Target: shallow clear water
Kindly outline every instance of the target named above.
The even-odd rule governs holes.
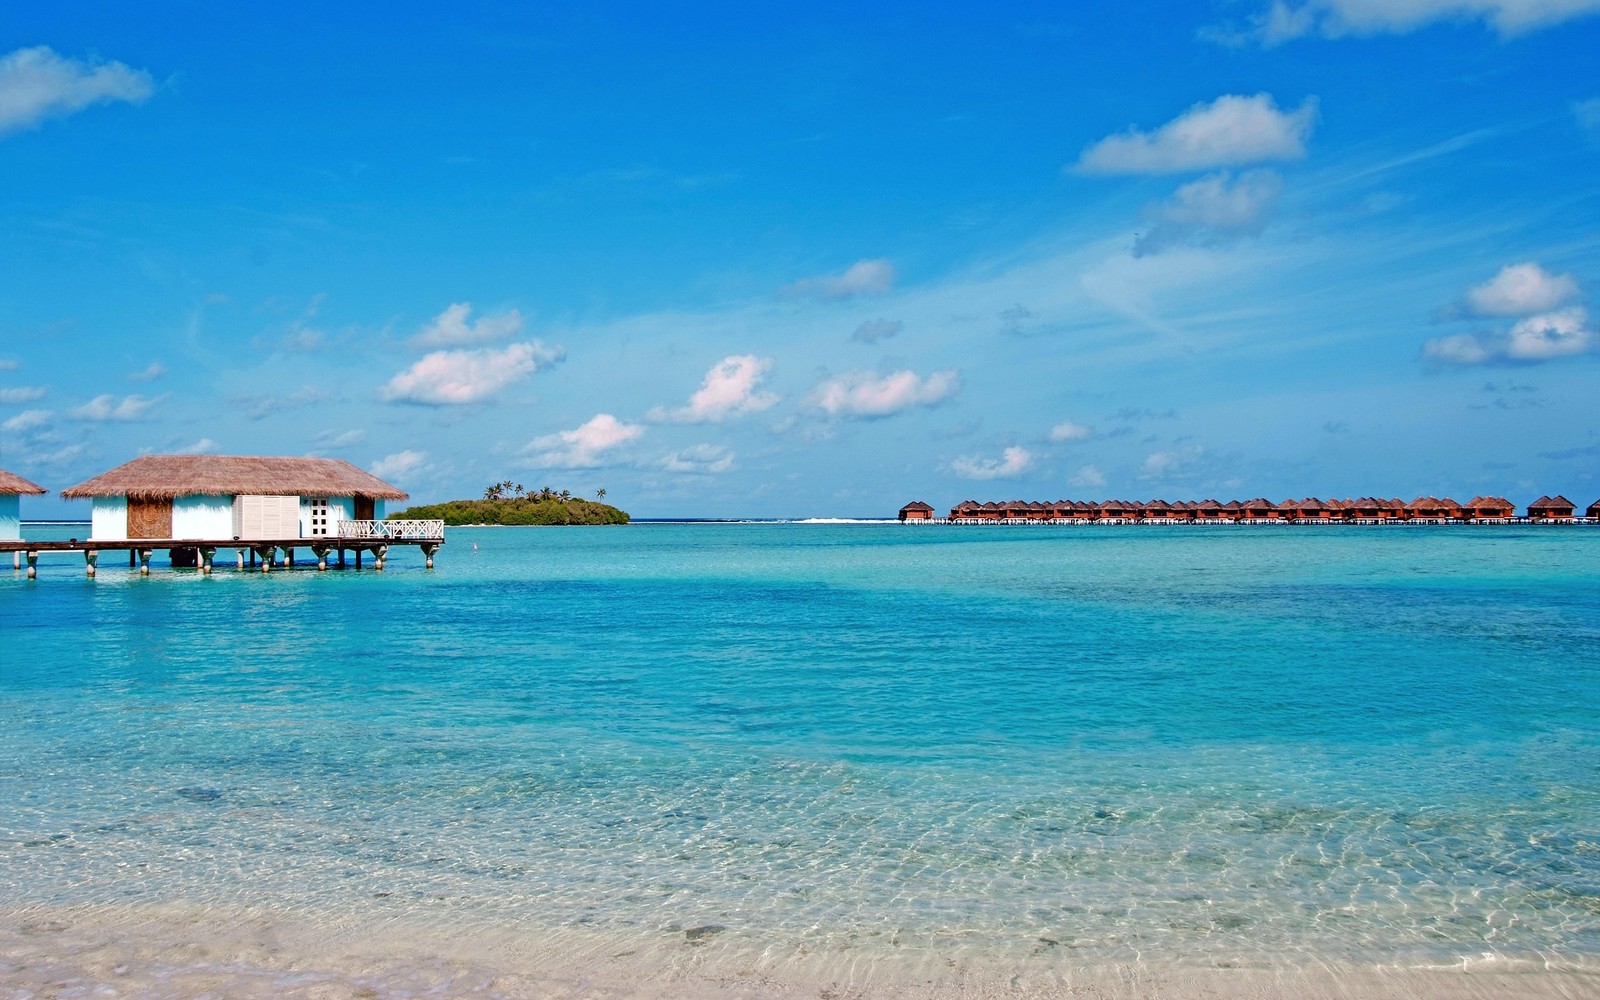
[[[715,925],[724,939],[791,947],[899,949],[945,944],[998,952],[1063,948],[1086,961],[1226,955],[1430,963],[1489,952],[1591,961],[1600,951],[1600,530],[1536,528],[978,528],[883,525],[642,525],[594,529],[454,529],[431,574],[414,551],[393,553],[388,572],[156,573],[141,580],[108,554],[97,581],[83,580],[81,558],[45,555],[36,583],[0,569],[0,893],[15,905],[259,906],[331,920],[402,920],[412,926],[589,928],[619,935]]]

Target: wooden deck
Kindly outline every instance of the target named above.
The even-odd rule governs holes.
[[[347,556],[353,553],[355,569],[363,569],[363,555],[371,554],[373,570],[383,571],[391,548],[398,546],[415,546],[423,552],[427,569],[433,569],[435,552],[445,543],[442,521],[435,532],[410,530],[402,536],[388,537],[367,532],[357,534],[261,539],[206,539],[184,538],[109,540],[84,539],[52,540],[0,540],[0,553],[12,552],[13,570],[22,570],[25,561],[29,580],[36,578],[40,553],[82,553],[88,577],[95,577],[101,552],[128,552],[130,567],[137,566],[142,575],[150,574],[150,561],[156,550],[172,552],[174,568],[196,568],[208,576],[213,570],[215,554],[219,549],[234,550],[238,570],[255,569],[264,573],[278,567],[296,567],[295,550],[311,550],[318,571],[330,569],[330,555],[337,555],[334,568],[347,568]]]

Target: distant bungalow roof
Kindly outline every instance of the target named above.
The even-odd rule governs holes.
[[[62,497],[79,498],[126,495],[141,499],[164,499],[195,495],[258,495],[359,496],[381,499],[404,500],[409,494],[341,459],[202,455],[145,455],[62,491]]]
[[[47,492],[44,488],[10,472],[0,469],[0,494],[43,494]]]

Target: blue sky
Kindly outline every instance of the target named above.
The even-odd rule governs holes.
[[[352,5],[234,10],[202,3],[8,5],[0,23],[0,465],[57,490],[147,451],[347,457],[428,501],[474,495],[500,479],[588,494],[598,489],[636,516],[881,516],[918,497],[942,509],[966,498],[1198,499],[1504,494],[1519,504],[1558,491],[1584,505],[1600,496],[1600,0],[1219,0],[1213,3],[926,5]],[[53,498],[28,502],[27,516],[68,516],[78,507]]]

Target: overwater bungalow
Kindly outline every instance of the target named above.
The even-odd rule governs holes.
[[[1575,514],[1575,505],[1563,496],[1559,495],[1553,498],[1544,496],[1528,505],[1528,518],[1535,520],[1560,521],[1571,521]]]
[[[1501,523],[1517,519],[1514,504],[1502,497],[1478,496],[1466,503],[1428,495],[1405,501],[1367,496],[1356,499],[1287,499],[1278,503],[1259,497],[1248,501],[1186,500],[1128,501],[1124,500],[1031,502],[1016,500],[1001,503],[966,500],[950,510],[950,520],[1014,523],[1085,523],[1121,524],[1226,523],[1375,524],[1390,522],[1439,524],[1452,523]],[[1543,497],[1529,505],[1527,521],[1575,521],[1576,507],[1563,497]],[[902,508],[901,520],[911,519],[913,511],[921,510],[923,518],[933,518],[932,508],[919,501]],[[1600,521],[1600,500],[1587,509],[1585,520]]]
[[[339,521],[379,521],[385,517],[385,501],[406,499],[409,494],[341,459],[204,455],[146,455],[62,491],[62,497],[91,499],[91,541],[162,540],[286,539],[336,535]]]
[[[1600,520],[1600,499],[1598,499],[1586,509],[1586,516],[1588,520],[1595,521]]]
[[[930,520],[934,517],[934,508],[922,501],[914,501],[902,507],[899,512],[899,521]]]
[[[46,493],[45,489],[20,476],[0,468],[0,540],[20,540],[20,495],[38,495]]]
[[[1503,497],[1495,497],[1479,496],[1474,498],[1465,505],[1465,516],[1474,520],[1497,519],[1509,519],[1515,516],[1515,506]]]

